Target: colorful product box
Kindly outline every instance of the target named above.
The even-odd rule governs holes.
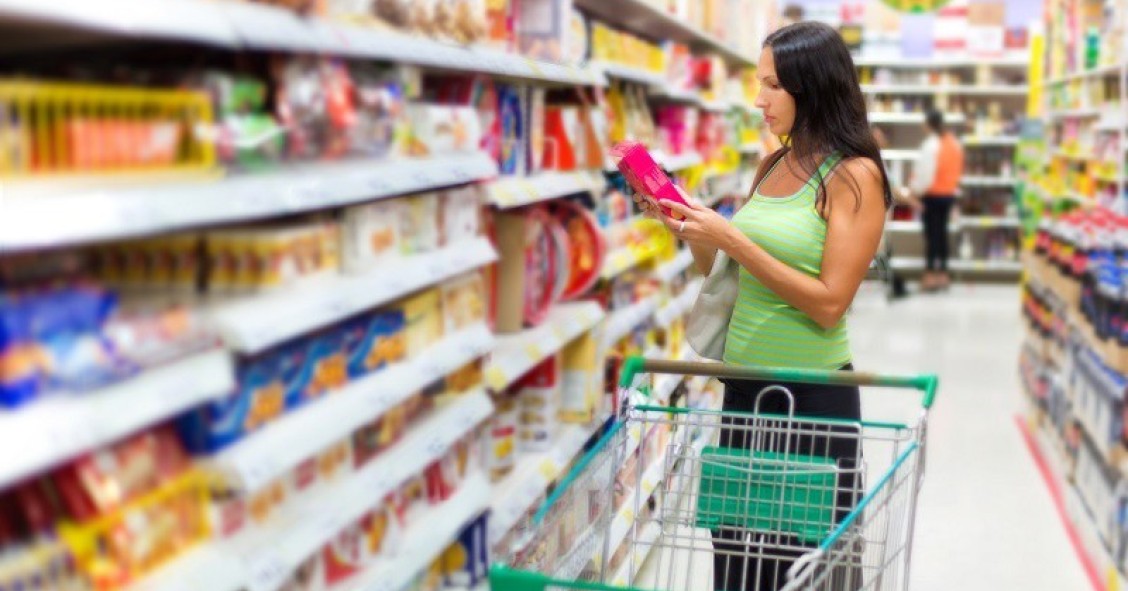
[[[407,353],[406,323],[404,309],[392,309],[380,311],[360,317],[347,323],[344,328],[348,375],[353,379],[361,377],[405,358]]]

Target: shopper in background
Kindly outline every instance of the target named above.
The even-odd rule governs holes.
[[[931,109],[926,115],[925,125],[927,136],[922,145],[913,170],[913,177],[905,197],[919,209],[923,209],[922,220],[926,257],[926,267],[921,286],[924,291],[934,291],[947,288],[950,283],[949,266],[949,223],[963,171],[963,149],[955,135],[945,127],[942,113]]]
[[[729,221],[690,198],[688,206],[669,202],[675,216],[666,218],[642,197],[636,198],[648,214],[663,220],[691,248],[698,268],[709,273],[719,249],[739,264],[739,296],[730,320],[723,362],[741,366],[852,370],[852,358],[844,318],[880,244],[886,211],[893,199],[877,143],[867,123],[866,108],[850,53],[836,30],[821,23],[804,22],[779,29],[766,39],[756,72],[763,86],[756,101],[772,134],[783,137],[783,147],[761,163],[749,202]],[[714,589],[728,591],[771,591],[784,586],[787,569],[810,546],[791,536],[759,537],[749,546],[744,531],[714,530]],[[860,420],[861,416],[858,388],[784,384],[794,397],[795,415]],[[861,485],[852,474],[861,455],[856,440],[834,436],[814,450],[811,438],[787,444],[790,453],[829,456],[845,471],[838,479],[837,518],[842,519],[856,503]],[[753,381],[726,380],[724,410],[752,412],[758,395],[771,384]],[[789,398],[779,391],[766,391],[758,409],[763,413],[789,414]],[[752,447],[731,421],[721,435],[724,447]],[[857,581],[857,568],[837,577],[840,582]],[[779,441],[758,448],[778,452]]]

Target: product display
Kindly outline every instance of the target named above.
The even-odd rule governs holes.
[[[677,357],[687,292],[684,273],[660,270],[690,255],[659,221],[641,219],[610,146],[627,140],[654,154],[652,171],[716,203],[756,164],[756,155],[737,152],[761,125],[748,93],[754,47],[715,16],[684,15],[703,27],[674,42],[605,18],[567,0],[261,0],[219,0],[198,6],[200,21],[155,12],[149,25],[103,31],[112,43],[57,47],[4,71],[0,89],[0,173],[13,188],[0,226],[0,444],[28,450],[0,463],[0,589],[261,588],[312,591],[379,585],[414,591],[466,591],[480,587],[537,507],[620,409],[607,360],[656,346]],[[563,554],[580,542],[587,508],[577,499],[574,524],[553,533],[552,551]],[[203,22],[237,34],[237,41],[197,45]],[[496,199],[493,182],[508,182],[512,200]],[[751,0],[730,7],[752,19]],[[514,509],[494,506],[516,494]]]

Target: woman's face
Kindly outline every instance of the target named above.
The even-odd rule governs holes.
[[[790,134],[795,118],[795,100],[780,84],[776,73],[773,53],[771,47],[765,47],[762,51],[758,64],[757,75],[761,84],[760,91],[754,105],[762,110],[766,122],[772,134],[778,136]]]

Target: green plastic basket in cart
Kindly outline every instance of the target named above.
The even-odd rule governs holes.
[[[924,432],[924,418],[935,399],[939,380],[934,375],[890,376],[853,372],[788,369],[753,369],[714,364],[649,360],[635,357],[625,361],[620,387],[630,388],[639,372],[662,373],[777,382],[909,388],[922,392],[925,412],[915,436],[919,439],[908,444],[868,493],[836,524],[836,494],[838,483],[837,463],[831,458],[763,450],[709,445],[700,450],[700,474],[696,489],[693,522],[697,528],[712,530],[735,527],[746,530],[788,534],[812,547],[812,555],[824,555],[851,541],[848,532],[868,506],[881,502],[874,498],[894,480],[893,473],[910,459],[923,475],[923,461],[920,456]],[[595,591],[639,591],[643,589],[589,581],[556,579],[549,575],[495,564],[489,575],[492,591],[554,591],[568,589]],[[607,445],[614,428],[577,462],[535,514],[533,524],[541,523],[553,507]],[[644,412],[684,413],[688,410],[645,406],[636,408]],[[907,430],[904,424],[862,422],[862,426]],[[910,532],[912,514],[909,510]]]

